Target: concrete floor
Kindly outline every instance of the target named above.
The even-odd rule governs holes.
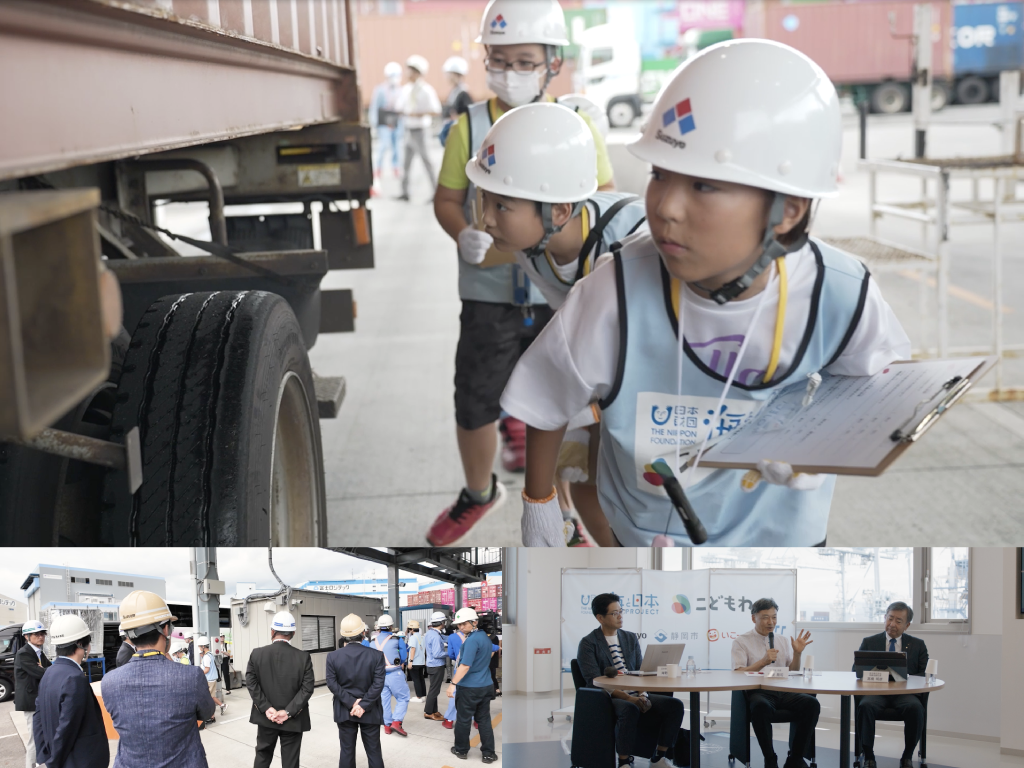
[[[381,730],[382,749],[385,765],[400,768],[419,766],[426,768],[451,768],[455,765],[475,765],[480,761],[479,736],[474,729],[468,763],[461,762],[449,751],[454,742],[453,731],[444,729],[440,722],[423,720],[423,703],[410,702],[404,726],[410,736],[387,735]],[[249,722],[251,700],[245,688],[233,690],[226,698],[227,708],[225,715],[216,714],[217,722],[208,726],[201,734],[208,763],[219,768],[251,768],[254,760],[257,727]],[[302,737],[301,762],[302,768],[326,768],[337,764],[339,757],[338,732],[333,720],[333,697],[325,685],[316,688],[310,702],[312,729]],[[13,701],[0,705],[0,768],[21,768],[24,764],[26,730],[21,713],[13,712]],[[502,696],[490,703],[497,750],[500,758],[502,750]],[[364,768],[367,763],[360,744],[357,750],[357,766]],[[443,686],[439,704],[443,712],[448,702]],[[116,755],[117,741],[111,741],[111,766]],[[280,768],[280,754],[276,754],[271,768]]]
[[[398,180],[385,177],[381,195],[372,201],[377,266],[372,270],[330,273],[323,286],[353,288],[358,307],[357,332],[322,336],[310,356],[320,374],[346,376],[348,397],[338,419],[321,422],[325,455],[331,545],[380,544],[419,546],[434,518],[457,497],[463,482],[453,415],[454,354],[459,332],[456,248],[436,223],[429,200],[431,192],[421,166],[413,167],[412,203],[397,202]],[[866,545],[882,540],[892,543],[995,545],[1024,540],[1024,521],[1018,501],[1024,494],[1024,404],[961,403],[880,478],[840,478],[834,498],[828,536],[831,545]],[[987,344],[991,336],[992,251],[990,226],[952,229],[951,343],[957,346]],[[845,117],[841,195],[822,204],[813,230],[820,236],[847,236],[867,233],[867,175],[856,170],[857,119]],[[929,131],[930,157],[997,154],[1000,134],[992,125],[999,107],[948,107]],[[1002,285],[1006,343],[1024,343],[1024,227],[1007,225]],[[921,323],[918,305],[921,284],[910,276],[884,272],[876,278],[916,347],[935,342],[934,327]],[[521,476],[509,476],[496,469],[509,488],[509,502],[473,528],[463,544],[518,546]],[[911,156],[914,129],[909,115],[872,116],[867,137],[870,157]],[[921,246],[920,225],[883,222],[880,235],[913,246]],[[1005,362],[1004,384],[1024,387],[1024,357]],[[915,186],[889,177],[881,189],[887,198],[912,194]],[[643,175],[620,165],[620,187],[642,192]],[[173,221],[184,233],[201,235],[205,222],[194,215]],[[613,131],[609,143],[614,163],[631,131]],[[954,195],[965,196],[967,190],[954,184]],[[442,147],[431,147],[438,165]],[[992,386],[993,373],[982,384]]]
[[[531,756],[531,750],[522,745],[538,745],[555,742],[543,753],[552,768],[568,768],[573,724],[561,716],[556,716],[554,723],[548,724],[547,718],[558,705],[558,695],[554,694],[504,694],[508,717],[505,724],[506,768],[532,768],[533,762],[517,757],[529,755],[534,759],[541,754],[539,746]],[[1000,755],[998,743],[948,737],[939,732],[929,731],[927,742],[927,763],[932,766],[954,768],[1024,768],[1024,757]],[[903,735],[901,729],[879,722],[876,733],[875,752],[881,768],[897,764],[903,748]],[[702,766],[706,761],[711,765],[725,764],[720,753],[728,751],[728,720],[702,730],[706,740],[702,745]],[[816,746],[820,750],[839,750],[838,704],[831,709],[823,702],[821,715],[815,731]],[[788,738],[788,724],[779,724],[772,727],[777,754],[783,755]],[[833,756],[817,760],[818,766],[835,765]],[[565,705],[572,707],[573,691],[566,690]],[[648,761],[639,757],[635,761],[636,768],[647,768]],[[752,764],[756,766],[764,765],[759,754],[753,754]],[[684,727],[689,728],[689,705],[687,696]],[[752,752],[758,753],[757,742],[751,734]],[[707,696],[702,696],[702,713],[706,713]],[[882,762],[880,758],[896,758],[894,763]],[[714,704],[715,709],[721,708],[717,699]],[[728,701],[720,705],[728,709]],[[831,700],[839,697],[820,697]],[[915,751],[915,765],[919,762]]]

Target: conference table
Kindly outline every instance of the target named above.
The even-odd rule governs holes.
[[[828,695],[839,695],[841,699],[840,722],[840,768],[850,768],[850,725],[852,696],[915,694],[933,692],[944,688],[944,682],[937,679],[930,685],[923,676],[909,676],[905,682],[885,683],[865,683],[857,678],[855,672],[816,672],[810,681],[805,681],[801,672],[792,672],[788,679],[776,678],[766,679],[762,674],[752,675],[743,672],[714,670],[700,672],[694,677],[671,678],[651,676],[620,675],[616,678],[600,677],[594,679],[594,686],[609,691],[641,691],[660,693],[690,692],[690,764],[692,768],[700,768],[700,694],[706,692],[765,689],[786,692]]]

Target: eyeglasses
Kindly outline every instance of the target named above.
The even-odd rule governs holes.
[[[611,617],[618,617],[622,615],[622,611],[613,611],[615,612],[610,612],[605,614],[606,616]]]
[[[494,59],[488,56],[484,61],[485,66],[488,71],[496,73],[501,73],[510,70],[520,73],[529,73],[535,71],[539,68],[548,66],[546,62],[534,62],[519,60],[510,62],[500,59]]]

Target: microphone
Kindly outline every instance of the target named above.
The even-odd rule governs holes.
[[[774,649],[774,632],[772,632],[768,635],[768,639],[769,647],[770,649]]]
[[[687,498],[680,483],[667,463],[660,459],[652,464],[653,468],[662,480],[663,486],[681,520],[692,543],[696,545],[704,544],[707,540],[707,532]]]
[[[604,669],[604,675],[610,678],[614,678],[618,676],[618,670],[613,666],[609,666]]]

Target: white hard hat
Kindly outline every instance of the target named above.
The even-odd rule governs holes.
[[[185,631],[183,634],[183,638],[186,640],[192,639],[194,638],[194,634],[190,631]]]
[[[580,113],[585,113],[604,138],[608,135],[610,128],[608,116],[595,102],[581,94],[566,94],[557,99],[558,103],[571,108]]]
[[[484,138],[476,157],[467,162],[466,173],[470,181],[480,188],[498,194],[545,203],[573,203],[586,199],[597,190],[597,154],[592,132],[583,119],[573,111],[557,104],[543,102],[526,105],[510,110],[497,120]]]
[[[393,627],[394,623],[392,617],[388,614],[382,614],[377,621],[377,628],[383,629]]]
[[[83,638],[91,634],[88,626],[82,618],[73,614],[59,615],[52,623],[49,632],[51,642],[56,646],[67,645]]]
[[[443,611],[439,611],[432,612],[430,620],[431,624],[439,622],[443,622],[447,620],[447,616]]]
[[[480,33],[474,42],[491,45],[539,44],[561,46],[569,45],[564,14],[557,0],[490,0],[481,19]]]
[[[803,53],[780,43],[758,39],[738,39],[715,44],[680,65],[664,87],[641,137],[628,145],[630,153],[661,168],[686,175],[744,184],[784,194],[813,198],[836,196],[841,146],[841,115],[837,91],[823,70]]]
[[[427,75],[429,68],[429,63],[422,55],[413,54],[407,58],[406,63],[407,67],[414,69],[423,75]]]
[[[473,607],[465,607],[457,611],[453,620],[456,625],[472,621],[477,621],[478,617],[477,613]]]
[[[288,612],[279,612],[274,615],[271,626],[272,631],[289,633],[296,631],[296,621],[292,614]]]
[[[465,76],[468,72],[468,64],[466,60],[459,56],[451,56],[444,62],[443,69],[444,72],[453,72]]]
[[[22,629],[23,636],[24,635],[32,634],[40,632],[46,632],[45,628],[41,622],[37,620],[30,620],[23,624]]]
[[[205,646],[210,647],[210,642],[209,637],[201,636],[196,639],[196,645],[201,646]]]
[[[400,77],[402,73],[402,66],[397,62],[393,61],[387,63],[384,68],[384,74],[386,78]]]

